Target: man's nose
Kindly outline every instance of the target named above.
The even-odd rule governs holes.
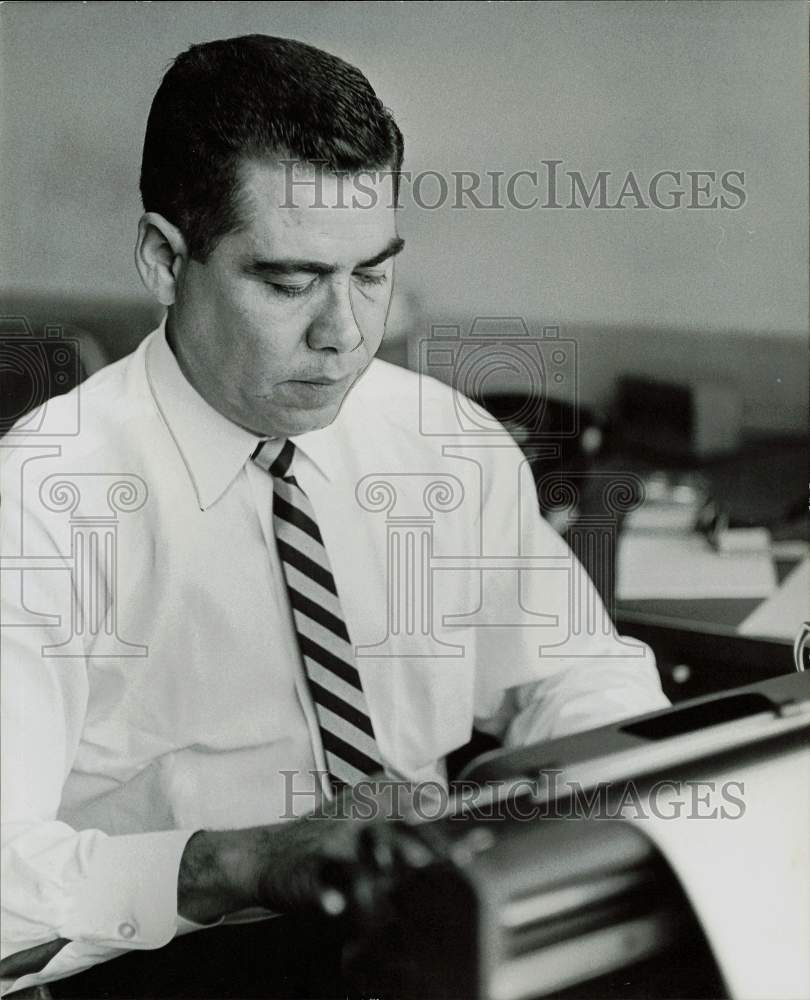
[[[348,285],[335,281],[330,287],[322,308],[310,325],[307,335],[308,346],[314,350],[332,349],[338,353],[347,353],[356,349],[362,342],[363,336],[355,316]]]

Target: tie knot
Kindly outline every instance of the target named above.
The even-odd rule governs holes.
[[[278,442],[275,440],[263,441],[254,452],[252,458],[255,463],[275,478],[285,478],[289,471],[295,452],[295,446],[288,438],[283,444],[281,451],[277,453]]]

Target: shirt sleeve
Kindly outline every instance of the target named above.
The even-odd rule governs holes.
[[[541,517],[530,467],[504,448],[490,477],[491,488],[484,497],[483,516],[488,526],[488,545],[505,553],[542,558],[543,568],[503,574],[493,585],[502,588],[502,606],[520,626],[482,629],[478,637],[476,726],[501,738],[506,746],[524,745],[573,733],[667,707],[670,703],[662,691],[653,651],[643,643],[618,634],[592,582],[565,542]]]
[[[81,735],[87,703],[86,660],[82,657],[43,657],[42,647],[54,642],[53,618],[69,613],[69,574],[60,569],[17,569],[7,562],[1,576],[0,640],[2,652],[2,958],[61,939],[70,941],[44,967],[13,981],[14,989],[61,978],[130,949],[157,948],[169,942],[178,930],[177,878],[184,847],[193,831],[172,831],[113,837],[94,829],[76,830],[57,818],[64,782],[71,768]],[[4,483],[2,513],[2,555],[20,556],[22,524],[13,507],[15,490]],[[26,555],[56,556],[56,546],[34,518],[25,518]]]

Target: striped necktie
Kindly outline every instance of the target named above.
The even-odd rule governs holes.
[[[327,554],[310,502],[290,471],[295,451],[293,443],[287,440],[278,456],[272,460],[278,444],[262,442],[252,456],[255,463],[272,475],[274,484],[273,517],[277,549],[283,568],[299,646],[315,708],[328,770],[334,786],[351,785],[383,768],[360,677],[355,665],[352,648]]]

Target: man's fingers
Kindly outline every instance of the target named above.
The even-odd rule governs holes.
[[[366,827],[360,830],[358,837],[358,856],[361,864],[365,864],[372,870],[381,874],[392,874],[396,864],[396,849],[395,845],[396,829],[392,824],[385,823]]]

